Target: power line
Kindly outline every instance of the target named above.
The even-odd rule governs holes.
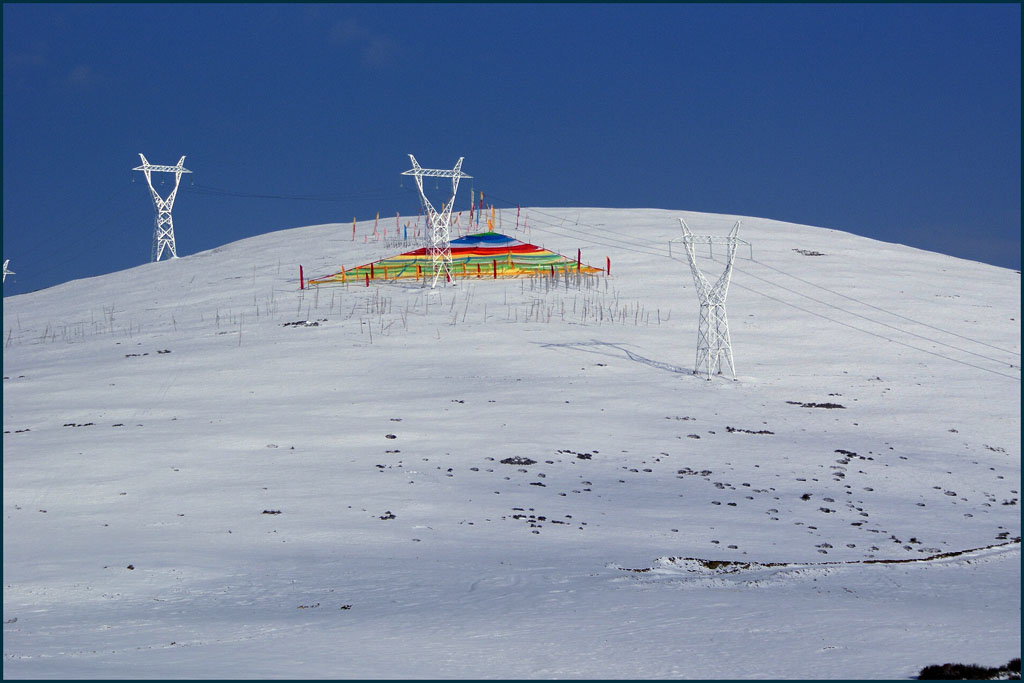
[[[954,336],[1013,355],[1020,356],[1020,352],[1006,349],[947,330],[901,315],[841,293],[804,279],[763,262],[756,261],[761,265],[821,290],[888,314],[928,328]]]
[[[584,223],[579,223],[578,216],[573,225],[581,225],[589,229],[610,233],[619,236],[626,236],[623,233],[600,226]],[[531,215],[535,213],[552,218],[557,219],[563,222],[568,219],[565,217],[547,213],[535,208],[530,208]],[[493,198],[510,206],[519,206],[517,204],[505,199],[495,197]],[[656,245],[657,243],[653,240],[643,239]],[[639,238],[631,236],[634,240]],[[491,198],[494,195],[486,195]]]
[[[80,263],[79,257],[70,255],[58,260],[50,259],[40,256],[42,248],[33,248],[27,252],[29,260],[33,267],[31,273],[23,271],[23,280],[36,281],[47,276],[59,274],[62,268],[72,263]],[[62,243],[69,255],[77,250],[77,248],[93,242],[103,228],[123,218],[128,210],[128,206],[122,202],[119,209],[115,211],[103,221],[95,224],[77,237]],[[119,234],[124,237],[129,235],[129,228],[122,228]]]
[[[243,198],[272,199],[281,200],[331,202],[339,203],[352,201],[383,200],[405,196],[411,194],[411,190],[379,188],[352,193],[309,195],[297,195],[262,193],[245,192],[203,185],[197,183],[188,187],[187,191],[191,193],[218,196],[225,196]]]
[[[119,185],[111,195],[93,206],[76,219],[76,224],[86,223],[102,211],[110,211],[113,205],[112,200],[119,195],[124,195],[129,191],[127,187]],[[27,253],[30,255],[44,249],[49,249],[52,245],[52,234],[41,231],[32,231],[30,235],[48,240],[44,243],[33,243],[29,240]],[[79,245],[87,235],[84,235],[78,239],[68,240],[61,240],[63,245]],[[18,239],[22,239],[20,233]]]
[[[1004,361],[980,354],[940,341],[911,332],[903,330],[888,324],[817,299],[811,296],[772,282],[740,268],[735,269],[740,272],[749,275],[766,283],[780,288],[791,293],[808,298],[815,302],[838,311],[861,318],[869,322],[893,329],[898,332],[922,339],[931,343],[975,356],[1000,364],[1005,364],[1011,367],[1020,367]],[[752,288],[737,284],[737,286],[796,309],[880,338],[958,363],[1020,381],[1020,378],[960,360],[889,338],[853,325],[839,321],[819,313],[813,312],[796,305],[777,298]],[[669,258],[664,252],[635,247],[636,240],[627,241],[601,236],[594,236],[575,229],[540,221],[543,224],[553,229],[534,228],[540,230],[565,237],[562,233],[575,233],[583,236],[579,239],[593,244],[623,248],[632,252]],[[553,218],[557,218],[564,221],[562,217],[531,209],[531,214],[535,212]],[[631,245],[626,247],[607,243],[610,241]],[[624,236],[624,234],[603,228],[605,232]],[[964,337],[964,339],[981,344],[988,345],[983,342]],[[597,229],[603,229],[598,226],[592,226],[584,223],[583,226]],[[882,312],[898,315],[877,307]],[[938,328],[933,328],[942,332],[949,332]],[[754,261],[762,265],[768,265],[758,261]],[[1006,352],[1006,350],[993,347],[998,350]],[[906,317],[911,322],[918,322]],[[578,219],[574,224],[579,225]],[[508,200],[499,200],[504,202]]]
[[[65,266],[74,263],[80,263],[78,256],[69,256],[59,260],[36,259],[34,263],[39,265],[31,275],[24,271],[22,275],[29,280],[35,280],[52,275],[59,276]],[[75,247],[91,241],[91,238],[97,235],[101,229],[124,216],[125,210],[122,211],[103,222],[96,225],[87,232],[82,234],[80,238],[66,244],[67,247]],[[120,235],[125,238],[130,234],[128,228],[120,230]],[[77,275],[73,277],[92,277],[92,275]],[[60,282],[67,281],[66,275]]]
[[[879,311],[937,331],[952,335],[983,346],[987,346],[996,350],[1018,356],[1022,355],[1018,352],[999,347],[980,340],[965,336],[885,309],[871,304],[803,279],[761,261],[754,261],[786,276],[802,281],[818,290],[826,291],[835,295],[875,309]],[[599,230],[617,235],[623,235],[623,233],[598,226],[583,223],[584,226],[595,230]],[[539,211],[531,208],[531,214],[535,212],[554,218],[563,218],[555,215]],[[500,201],[513,205],[509,201],[494,197]],[[565,230],[572,230],[559,226],[553,226]],[[980,356],[989,360],[995,360],[984,356]],[[934,343],[941,343],[934,340],[928,339]],[[575,224],[580,225],[578,219]],[[644,240],[652,242],[654,240]]]
[[[903,346],[977,369],[999,375],[1019,382],[1021,378],[944,355],[884,336],[835,319],[785,301],[738,283],[733,285],[760,295],[787,306],[832,322],[885,340]]]
[[[806,298],[817,303],[865,320],[872,323],[895,330],[904,334],[915,337],[971,355],[1001,364],[1006,361],[994,358],[920,335],[868,317],[821,300],[809,295],[773,282],[747,271],[736,268],[738,271],[786,291]]]

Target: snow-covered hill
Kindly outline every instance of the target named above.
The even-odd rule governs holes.
[[[263,235],[198,254],[4,299],[4,676],[10,678],[308,678],[900,678],[949,660],[1001,666],[1020,649],[1020,273],[824,229],[746,217],[727,305],[738,380],[693,376],[698,306],[688,265],[667,255],[683,216],[696,234],[726,235],[737,217],[658,210],[534,208],[502,218],[502,232],[602,267],[610,258],[611,277],[468,281],[431,291],[409,282],[299,289],[298,274],[323,275],[404,250],[371,237],[372,223],[321,225]],[[711,279],[723,268],[718,254],[699,260]]]

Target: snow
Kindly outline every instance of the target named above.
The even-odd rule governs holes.
[[[298,264],[312,277],[402,251],[371,239],[372,223],[323,225],[284,230],[188,256],[4,299],[4,677],[29,678],[908,678],[929,664],[959,661],[997,667],[1020,654],[1020,273],[821,228],[743,217],[739,236],[753,244],[753,260],[740,250],[727,303],[738,380],[693,376],[698,303],[687,263],[666,257],[681,215],[696,234],[726,235],[737,217],[674,210],[524,207],[528,228],[503,232],[598,266],[611,258],[612,276],[573,281],[471,280],[430,291],[411,283],[298,289]],[[723,265],[703,254],[699,263],[712,280]],[[533,459],[533,465],[502,464],[513,457]]]

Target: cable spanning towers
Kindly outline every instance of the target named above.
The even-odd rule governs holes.
[[[171,212],[182,174],[192,172],[183,167],[185,156],[181,157],[176,166],[150,164],[140,152],[141,165],[132,170],[144,172],[154,204],[156,212],[151,261],[158,262],[166,248],[173,258],[177,258],[174,233]],[[168,172],[176,174],[174,188],[166,198],[161,198],[152,185],[151,172]]]
[[[430,230],[427,252],[431,259],[433,273],[431,287],[435,287],[443,271],[446,281],[451,281],[451,263],[450,234],[452,210],[460,179],[473,177],[461,172],[463,157],[460,156],[453,170],[423,169],[412,154],[408,154],[413,167],[401,175],[410,175],[414,177],[427,214]],[[452,179],[452,195],[450,200],[442,206],[442,210],[439,214],[424,194],[422,177],[443,177]]]
[[[738,242],[748,243],[737,237],[740,221],[736,222],[728,237],[702,236],[693,235],[684,221],[680,218],[683,235],[680,239],[685,249],[700,303],[700,317],[698,329],[698,339],[694,374],[704,374],[709,381],[712,374],[723,374],[723,358],[728,365],[734,380],[736,376],[733,360],[725,303]],[[714,285],[710,284],[697,264],[694,249],[694,243],[706,243],[711,250],[714,244],[724,244],[726,248],[726,267]]]

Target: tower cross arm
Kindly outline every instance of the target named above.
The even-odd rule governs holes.
[[[702,236],[687,235],[672,241],[692,242],[699,243],[730,244],[734,242],[738,243],[749,244],[749,242],[737,237],[708,236],[700,235]]]
[[[157,165],[148,164],[142,165],[131,169],[137,171],[163,172],[182,173],[191,173],[193,172],[180,166]]]
[[[402,172],[401,175],[429,177],[462,178],[471,178],[473,177],[460,171],[440,169],[429,169],[415,168],[408,171]]]
[[[412,163],[413,168],[408,171],[402,172],[401,175],[425,177],[467,178],[473,177],[460,171],[463,159],[460,157],[454,169],[425,169],[421,167],[413,155],[409,153],[409,157]]]
[[[183,167],[185,156],[182,156],[177,165],[173,166],[167,165],[160,165],[150,164],[146,158],[140,153],[139,155],[143,164],[132,169],[136,171],[186,173],[191,173],[193,172]]]

